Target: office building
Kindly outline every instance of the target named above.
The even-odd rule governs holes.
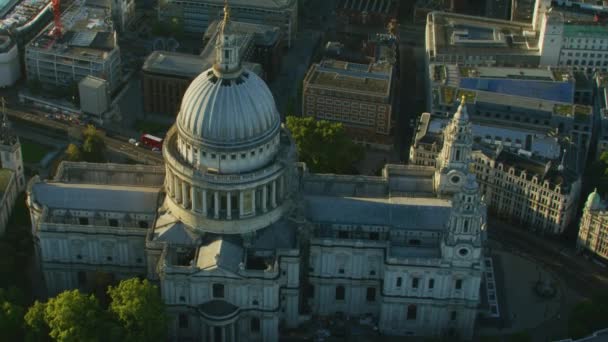
[[[311,66],[303,82],[302,112],[304,116],[312,116],[319,120],[326,120],[343,123],[348,133],[354,141],[384,149],[390,149],[394,143],[391,135],[392,115],[396,85],[394,67],[386,62],[366,64],[361,64],[332,60],[325,60]]]
[[[113,27],[112,21],[108,20],[107,9],[75,3],[62,14],[63,32],[58,36],[52,23],[48,26],[26,46],[25,55],[26,73],[28,80],[38,80],[47,87],[67,87],[89,75],[107,80],[111,92],[115,91],[122,81],[120,49],[117,43],[116,32]]]

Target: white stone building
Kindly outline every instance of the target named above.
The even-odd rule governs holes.
[[[6,226],[11,214],[18,194],[24,189],[25,185],[23,165],[20,144],[19,140],[14,131],[11,129],[5,113],[3,112],[0,125],[0,237],[5,233]]]
[[[577,249],[580,251],[588,252],[608,261],[608,213],[605,202],[604,204],[596,189],[588,197],[583,210],[583,214],[580,223],[577,242]]]
[[[397,335],[456,336],[471,340],[479,305],[487,211],[474,176],[467,173],[471,147],[463,143],[471,141],[464,107],[452,124],[456,137],[447,140],[440,168],[387,165],[381,177],[322,175],[308,173],[305,165],[296,162],[295,147],[288,133],[281,125],[273,97],[263,81],[240,65],[227,12],[214,66],[197,77],[185,93],[176,123],[166,136],[163,149],[165,169],[135,165],[63,163],[53,180],[34,179],[28,186],[28,203],[49,295],[70,288],[90,289],[125,277],[142,275],[158,283],[170,317],[171,340],[197,341],[278,341],[281,329],[295,327],[313,317],[342,313],[354,317],[368,313],[375,317],[381,333]]]

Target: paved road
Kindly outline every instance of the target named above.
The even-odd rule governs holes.
[[[105,143],[108,149],[115,152],[120,153],[136,161],[143,163],[156,165],[164,162],[161,154],[156,152],[151,151],[141,147],[137,147],[128,143],[127,138],[121,137],[111,137],[106,135],[104,138]],[[7,108],[7,112],[8,116],[14,119],[18,119],[30,122],[39,126],[49,127],[54,130],[66,132],[66,139],[68,130],[71,128],[79,127],[68,123],[50,119],[41,115],[29,113],[24,111]],[[111,132],[106,132],[107,134],[111,134]]]
[[[489,222],[489,228],[488,232],[491,239],[498,241],[504,245],[514,248],[530,256],[539,261],[546,267],[557,273],[564,281],[568,286],[583,296],[587,296],[601,291],[605,291],[608,286],[608,270],[597,265],[575,254],[573,249],[567,249],[562,245],[546,238],[539,237],[530,233],[495,220]]]

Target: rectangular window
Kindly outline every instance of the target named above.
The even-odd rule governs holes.
[[[419,286],[419,278],[412,278],[412,287],[413,289],[417,289]]]
[[[457,279],[455,283],[455,289],[458,290],[462,289],[462,285],[463,281],[462,279]]]
[[[371,302],[375,301],[376,293],[376,289],[372,287],[368,287],[370,288],[367,288],[366,296],[366,300]]]
[[[335,299],[338,300],[344,300],[345,296],[345,290],[344,286],[340,286],[342,285],[338,286],[337,285],[335,292]]]
[[[252,317],[250,321],[250,331],[253,333],[259,333],[260,331],[260,322],[259,318],[255,317]]]
[[[117,227],[118,225],[118,220],[116,219],[109,219],[109,226],[113,227]]]
[[[89,221],[87,217],[79,217],[79,224],[82,225],[88,225],[89,223]]]
[[[397,287],[401,287],[402,285],[402,277],[398,277],[396,281],[396,285]]]
[[[434,279],[429,279],[428,283],[428,287],[429,289],[433,289],[434,287]]]
[[[417,313],[417,309],[416,305],[409,305],[407,309],[407,320],[416,320]]]
[[[213,284],[213,297],[216,298],[224,298],[224,285],[222,284]]]
[[[452,311],[450,315],[450,319],[451,321],[455,321],[457,318],[457,313],[456,311]]]
[[[187,329],[188,327],[188,318],[186,314],[179,314],[179,328],[183,329]]]

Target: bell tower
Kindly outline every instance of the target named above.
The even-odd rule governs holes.
[[[24,191],[25,185],[25,181],[22,156],[21,147],[19,140],[14,130],[10,126],[6,112],[6,102],[4,98],[0,98],[1,119],[0,126],[0,167],[12,170],[15,174],[18,192]]]
[[[458,192],[464,181],[469,169],[473,140],[472,131],[465,103],[465,97],[463,96],[459,106],[452,119],[443,131],[444,140],[442,149],[437,159],[436,168],[434,179],[434,186],[435,190],[438,195],[449,195]]]
[[[447,225],[447,232],[441,244],[442,257],[463,266],[476,262],[481,258],[483,241],[486,235],[486,219],[487,211],[486,206],[479,194],[479,187],[474,174],[467,174],[460,191],[453,196],[451,213]]]

